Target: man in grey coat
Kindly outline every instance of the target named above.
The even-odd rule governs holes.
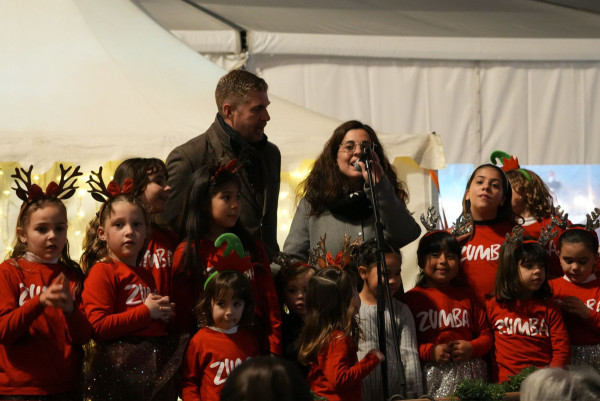
[[[168,183],[172,188],[172,192],[167,203],[164,221],[179,231],[178,223],[183,206],[188,182],[193,172],[205,166],[214,166],[220,163],[226,163],[234,158],[238,158],[238,165],[243,165],[238,173],[241,181],[240,193],[242,206],[240,220],[249,232],[264,243],[266,250],[271,260],[279,250],[277,242],[277,212],[280,183],[281,155],[277,146],[270,142],[263,131],[270,118],[267,108],[270,102],[267,95],[268,85],[264,80],[249,72],[241,70],[234,70],[222,77],[218,82],[215,93],[218,112],[214,122],[206,132],[177,147],[169,154],[166,163],[169,176]]]

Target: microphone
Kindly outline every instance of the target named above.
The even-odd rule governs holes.
[[[373,152],[375,148],[375,144],[373,142],[369,141],[361,141],[360,143],[360,147],[362,151],[362,153],[360,157],[357,161],[354,162],[354,166],[357,171],[361,173],[362,169],[360,165],[359,166],[359,161],[364,162],[369,158],[371,157],[371,152]]]

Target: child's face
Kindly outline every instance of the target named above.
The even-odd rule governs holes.
[[[564,242],[561,247],[559,254],[561,266],[564,274],[574,283],[582,283],[592,274],[597,263],[598,255],[592,251],[582,243],[570,243]]]
[[[401,270],[402,260],[400,255],[392,253],[387,253],[385,254],[387,269],[388,282],[391,294],[394,295],[402,286]],[[377,275],[377,264],[375,263],[367,269],[358,269],[364,282],[363,291],[370,292],[372,296],[376,297],[378,284]]]
[[[112,204],[112,211],[106,218],[103,225],[98,228],[98,237],[102,240],[107,242],[107,246],[110,256],[119,261],[128,265],[135,266],[138,255],[144,245],[148,232],[143,212],[139,206],[123,201],[119,201]]]
[[[244,310],[245,302],[240,299],[233,299],[231,291],[228,295],[215,302],[214,299],[211,303],[212,311],[212,317],[214,322],[214,326],[223,330],[228,330],[238,325]]]
[[[504,204],[505,198],[502,187],[502,178],[496,169],[489,167],[483,167],[478,170],[465,193],[465,199],[470,201],[471,205],[471,213],[474,220],[490,220],[497,216],[499,207]]]
[[[26,226],[17,228],[17,234],[21,242],[27,244],[27,250],[43,260],[51,260],[59,258],[67,239],[67,219],[62,210],[56,205],[49,203],[44,206],[30,213]]]
[[[159,213],[164,211],[166,202],[171,192],[171,187],[167,184],[166,173],[163,169],[159,169],[158,171],[148,176],[150,181],[141,196],[141,200],[149,207],[152,213]]]
[[[522,216],[527,209],[526,202],[526,198],[522,196],[516,191],[514,185],[513,188],[511,202],[511,207],[513,212],[517,215]]]
[[[522,261],[519,264],[519,278],[521,286],[525,292],[526,297],[530,297],[534,292],[540,289],[544,282],[545,278],[545,270],[543,265],[538,262]]]
[[[302,317],[306,316],[306,294],[308,283],[314,272],[311,270],[294,279],[288,281],[284,289],[284,301],[290,311],[295,313]]]
[[[240,214],[241,208],[239,189],[235,182],[228,182],[223,185],[220,191],[213,196],[211,200],[211,212],[213,223],[218,228],[225,230],[229,229],[235,226]]]
[[[446,251],[428,253],[425,258],[424,269],[423,267],[424,274],[427,279],[428,286],[433,287],[443,287],[448,285],[456,276],[458,272],[459,262],[459,256],[454,253]]]

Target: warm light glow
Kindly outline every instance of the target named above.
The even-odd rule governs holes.
[[[81,197],[85,196],[87,192],[85,189],[78,189],[77,192],[78,196]]]
[[[78,217],[84,217],[85,215],[85,213],[83,211],[79,211],[77,214]]]
[[[4,193],[2,194],[6,195],[10,195],[10,191],[8,190],[6,190],[2,192]]]
[[[283,200],[288,198],[289,196],[289,192],[285,191],[281,191],[279,195],[279,199]]]
[[[286,232],[289,231],[290,226],[287,224],[279,224],[280,229],[282,232]]]
[[[36,181],[38,181],[40,179],[39,175],[34,175],[33,179]]]
[[[291,172],[290,171],[290,176],[295,179],[301,180],[305,178],[309,173],[312,170],[308,169],[298,169]]]
[[[75,235],[78,236],[80,236],[81,235],[81,231],[75,231]]]

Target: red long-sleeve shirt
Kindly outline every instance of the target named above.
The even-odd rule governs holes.
[[[142,267],[132,266],[116,261],[96,263],[91,269],[85,281],[82,297],[84,310],[93,328],[93,337],[100,342],[126,336],[144,336],[153,337],[166,335],[166,324],[159,320],[151,320],[150,311],[144,303],[147,296],[157,290],[151,272]]]
[[[583,301],[590,311],[590,317],[584,320],[575,315],[568,313],[563,314],[572,345],[583,345],[600,344],[600,279],[597,278],[589,282],[581,284],[575,284],[562,277],[549,281],[555,299],[561,299],[569,296],[573,296]]]
[[[495,348],[495,363],[493,367],[493,377],[501,382],[506,380],[508,375],[514,375],[519,373],[525,368],[531,365],[538,367],[566,367],[570,362],[570,349],[568,333],[558,306],[551,300],[540,300],[536,299],[511,301],[500,303],[491,297],[486,304],[488,319],[494,332]]]
[[[20,258],[16,261],[8,260],[0,264],[0,334],[0,394],[11,395],[37,395],[58,394],[74,390],[78,387],[83,352],[81,346],[89,341],[91,329],[77,302],[74,311],[66,316],[61,309],[50,306],[46,307],[40,303],[40,296],[61,272],[70,280],[71,293],[75,284],[75,275],[62,265],[37,263]]]
[[[198,331],[190,341],[182,365],[182,401],[218,401],[224,384],[233,369],[249,358],[259,353],[256,338],[248,332],[238,327],[235,333],[228,334],[205,327]]]
[[[262,262],[246,273],[250,281],[255,299],[255,316],[265,327],[268,344],[265,345],[270,353],[282,355],[281,334],[281,318],[278,300],[267,256],[262,245],[256,242],[259,253],[257,260]],[[173,300],[176,304],[176,321],[181,328],[191,333],[196,332],[196,322],[192,310],[202,293],[204,283],[198,283],[194,284],[191,278],[191,271],[183,272],[183,255],[187,242],[182,242],[177,248],[174,255]],[[206,266],[206,261],[213,258],[219,251],[211,241],[201,240],[198,249],[200,259]]]
[[[179,242],[177,234],[170,230],[161,227],[152,223],[152,230],[146,251],[140,265],[148,270],[152,272],[156,285],[159,294],[164,295],[171,296],[173,259],[174,252]]]
[[[484,309],[475,298],[468,288],[450,285],[442,288],[428,288],[416,287],[404,294],[402,299],[407,305],[413,314],[415,322],[420,358],[425,361],[434,361],[433,353],[435,345],[444,344],[456,340],[468,340],[473,347],[472,358],[480,357],[489,352],[493,345],[493,336],[487,321]]]
[[[313,392],[326,398],[330,401],[361,401],[361,381],[381,362],[376,356],[370,353],[365,356],[362,360],[358,361],[356,344],[341,331],[332,331],[329,343],[321,348],[315,360],[311,365],[307,380]]]
[[[484,305],[486,298],[486,294],[492,294],[494,290],[494,286],[497,269],[497,264],[500,248],[505,239],[505,235],[511,231],[515,224],[506,220],[498,221],[493,221],[481,222],[475,221],[473,225],[473,232],[470,238],[466,242],[462,243],[461,262],[462,271],[461,276],[465,278],[467,283],[480,303]]]

